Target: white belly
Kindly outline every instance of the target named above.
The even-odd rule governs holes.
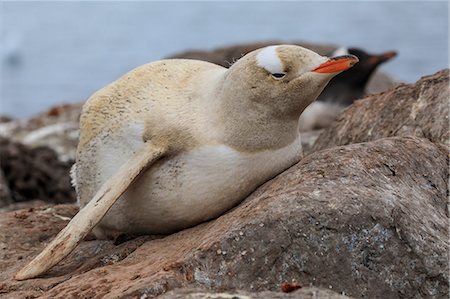
[[[301,143],[299,138],[294,142],[286,147],[273,151],[265,151],[253,153],[241,153],[225,145],[205,146],[158,162],[140,176],[116,203],[103,219],[100,225],[102,229],[133,233],[160,234],[169,233],[192,226],[204,221],[217,217],[240,202],[257,187],[300,160],[301,156]],[[128,160],[130,151],[116,146],[99,151],[99,162],[97,166],[100,176],[100,181],[104,181],[120,166],[121,162]],[[111,158],[116,162],[111,164]]]

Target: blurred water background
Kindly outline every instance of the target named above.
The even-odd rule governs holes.
[[[419,2],[409,1],[369,2],[363,1],[261,2],[85,2],[0,2],[0,43],[1,65],[0,114],[18,117],[26,117],[44,110],[55,104],[84,101],[95,91],[139,65],[188,49],[207,49],[234,44],[275,39],[304,41],[361,47],[371,52],[381,52],[387,50],[396,50],[400,53],[397,58],[383,66],[383,70],[401,81],[411,82],[448,66],[448,23],[449,9],[447,1]]]

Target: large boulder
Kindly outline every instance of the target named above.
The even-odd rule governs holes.
[[[405,136],[412,135],[428,139],[434,142],[450,145],[449,112],[450,87],[449,82],[449,68],[432,75],[424,77],[414,84],[403,84],[393,89],[383,93],[369,96],[357,101],[347,108],[338,118],[334,124],[320,135],[314,145],[312,150],[317,150],[354,143],[370,141],[385,137],[396,136]]]
[[[235,289],[252,292],[279,291],[283,283],[295,281],[301,285],[325,288],[348,296],[375,298],[443,298],[448,296],[449,287],[448,266],[449,251],[447,197],[448,193],[449,153],[446,148],[422,138],[412,137],[396,137],[381,139],[371,142],[332,148],[310,154],[296,165],[260,187],[240,205],[217,219],[165,237],[141,237],[115,245],[110,241],[85,240],[62,262],[40,278],[23,281],[12,280],[13,275],[41,250],[76,211],[70,206],[58,206],[4,213],[0,217],[0,294],[12,298],[39,297],[46,298],[101,298],[105,296],[117,298],[148,298],[180,287],[195,287],[218,292]]]

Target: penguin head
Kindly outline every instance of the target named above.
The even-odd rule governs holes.
[[[258,107],[259,111],[271,112],[281,117],[286,117],[290,116],[298,118],[302,111],[317,98],[331,78],[353,66],[358,60],[355,56],[347,54],[339,57],[329,58],[320,55],[308,49],[293,45],[280,45],[276,46],[269,46],[249,53],[240,59],[227,70],[221,91],[227,93],[226,98],[248,101]]]

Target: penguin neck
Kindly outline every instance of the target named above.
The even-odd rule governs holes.
[[[295,141],[298,137],[298,119],[290,120],[273,119],[273,117],[265,117],[262,111],[261,115],[254,113],[251,115],[246,114],[245,108],[250,109],[255,107],[242,107],[241,111],[229,107],[225,109],[221,109],[223,113],[219,114],[221,126],[220,134],[221,142],[238,150],[252,152],[257,151],[278,149],[286,146]]]
[[[244,100],[237,94],[224,94],[220,82],[215,92],[216,96],[213,100],[213,109],[212,113],[214,126],[218,133],[217,137],[220,142],[241,151],[247,152],[251,152],[267,150],[273,150],[285,147],[298,139],[299,135],[298,128],[298,116],[290,115],[277,115],[268,107],[255,101],[248,100]]]

